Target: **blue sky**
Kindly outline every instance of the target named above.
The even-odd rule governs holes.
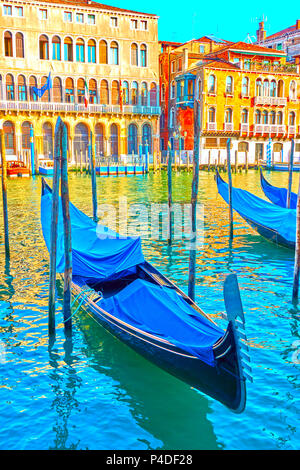
[[[182,42],[208,34],[213,34],[218,37],[232,41],[246,40],[248,34],[255,35],[259,19],[263,15],[268,18],[265,24],[268,35],[295,24],[296,19],[300,19],[300,10],[291,7],[292,3],[284,5],[277,0],[254,0],[250,1],[232,0],[225,6],[226,2],[218,0],[202,2],[201,0],[186,3],[182,0],[165,1],[161,0],[152,0],[148,2],[142,2],[138,0],[125,0],[107,1],[103,0],[101,3],[132,10],[153,13],[159,15],[159,39]]]

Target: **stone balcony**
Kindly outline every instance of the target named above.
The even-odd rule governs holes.
[[[254,100],[254,104],[256,105],[260,105],[267,106],[265,105],[274,106],[286,106],[287,102],[287,98],[283,97],[272,97],[256,96]]]

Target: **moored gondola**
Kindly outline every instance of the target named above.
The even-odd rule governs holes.
[[[252,228],[265,238],[277,244],[293,249],[295,249],[296,227],[296,210],[284,208],[262,199],[247,191],[236,188],[232,188],[232,207]],[[228,184],[223,180],[217,171],[216,178],[218,192],[228,204]]]
[[[149,360],[188,384],[222,403],[235,412],[242,412],[246,402],[246,390],[247,364],[244,360],[249,358],[243,349],[248,348],[240,339],[246,339],[244,328],[244,316],[236,276],[232,275],[228,276],[224,285],[224,296],[228,323],[226,331],[220,328],[183,292],[153,266],[145,260],[141,248],[141,238],[124,237],[96,223],[70,203],[70,213],[72,232],[72,255],[73,263],[72,290],[75,302],[79,302],[94,319],[115,336]],[[50,241],[50,227],[52,196],[50,187],[43,181],[41,205],[41,221],[44,238],[48,249]],[[58,233],[57,271],[62,273],[64,269],[63,226],[62,214],[60,206],[57,229]]]
[[[261,187],[266,197],[274,204],[279,206],[283,208],[287,208],[287,198],[288,192],[287,188],[282,188],[271,185],[266,179],[263,174],[262,170],[260,170],[260,177]],[[298,194],[291,192],[290,199],[290,209],[296,209],[297,203],[297,195]]]

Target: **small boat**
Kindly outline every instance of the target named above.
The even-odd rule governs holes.
[[[54,165],[53,160],[49,159],[44,159],[39,161],[39,174],[47,176],[53,176],[54,170]]]
[[[7,161],[7,176],[11,178],[22,177],[28,177],[30,176],[30,172],[29,168],[27,168],[24,162],[19,160],[15,160],[17,161]]]
[[[295,249],[296,231],[296,213],[295,209],[290,209],[284,208],[262,199],[245,190],[232,187],[232,207],[252,228],[265,238],[277,244],[293,249]],[[218,191],[227,204],[229,200],[228,189],[228,184],[223,180],[217,171],[216,179]]]
[[[75,298],[98,323],[127,345],[155,364],[188,384],[222,403],[235,412],[243,412],[246,401],[246,377],[251,378],[245,369],[249,366],[243,360],[249,358],[242,348],[248,348],[239,338],[247,339],[244,332],[244,316],[236,276],[232,275],[228,276],[224,285],[224,297],[227,314],[223,316],[228,322],[226,330],[221,329],[197,304],[152,265],[144,259],[140,238],[123,237],[108,228],[96,223],[70,203],[70,211],[72,246],[72,293]],[[46,246],[50,248],[52,191],[43,178],[41,205],[41,223]],[[61,202],[60,199],[57,232],[57,272],[64,273],[64,236]]]
[[[270,166],[269,166],[265,163],[264,163],[260,166],[264,169],[274,171],[282,171],[286,172],[289,171],[289,167],[288,163],[278,162],[276,163],[274,163]],[[299,172],[300,170],[300,163],[298,162],[294,162],[293,172]]]
[[[288,194],[287,188],[281,188],[271,185],[266,179],[263,174],[262,169],[260,172],[260,177],[261,187],[265,195],[272,203],[286,209],[287,199],[287,192]],[[296,209],[297,203],[297,194],[292,192],[291,191],[290,204],[290,209]]]

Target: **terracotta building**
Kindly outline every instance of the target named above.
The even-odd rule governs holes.
[[[264,21],[259,23],[259,27],[257,31],[257,44],[266,47],[274,49],[285,52],[287,55],[287,61],[292,61],[294,62],[297,56],[300,56],[300,20],[296,20],[295,24],[288,27],[280,31],[274,33],[268,36],[265,29]]]
[[[86,156],[89,132],[92,130],[96,138],[97,155],[112,156],[124,160],[128,154],[143,152],[147,143],[152,154],[159,146],[159,89],[157,16],[103,5],[89,0],[62,0],[58,2],[51,0],[0,0],[0,122],[4,128],[7,157],[11,159],[20,158],[29,148],[29,128],[33,126],[35,147],[39,157],[52,157],[54,125],[59,114],[68,126],[70,162],[76,160],[80,151]],[[52,86],[40,99],[35,90],[46,84],[50,73]]]

